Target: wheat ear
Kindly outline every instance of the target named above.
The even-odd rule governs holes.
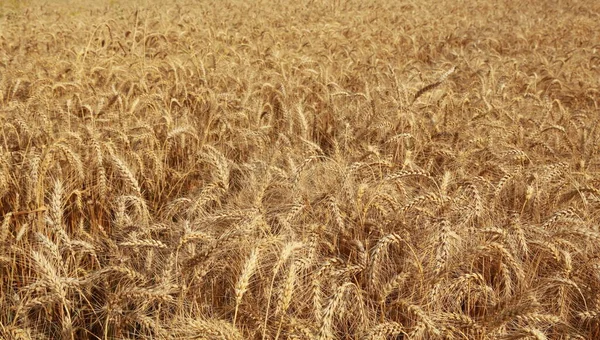
[[[413,103],[423,94],[436,88],[444,82],[448,76],[452,74],[456,69],[455,65],[452,68],[447,71],[435,82],[427,85],[416,92],[413,99]]]
[[[241,274],[235,286],[235,291],[236,301],[233,324],[235,326],[240,303],[244,295],[248,288],[250,279],[254,273],[255,270],[258,263],[258,256],[259,252],[258,248],[254,248],[251,253],[247,259]]]

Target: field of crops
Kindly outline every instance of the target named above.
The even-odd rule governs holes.
[[[0,339],[528,339],[599,339],[600,329],[600,2],[592,0],[481,1],[246,0],[46,1],[0,1]]]

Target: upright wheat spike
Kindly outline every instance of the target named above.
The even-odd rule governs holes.
[[[273,269],[273,274],[267,296],[268,296],[267,301],[264,324],[263,327],[263,333],[262,338],[265,339],[266,335],[267,328],[267,324],[269,317],[269,313],[271,298],[276,277],[278,274],[281,267],[287,262],[289,258],[293,255],[294,251],[302,247],[302,243],[298,242],[290,242],[285,245],[279,256],[278,260]],[[287,278],[291,280],[295,279],[295,277]],[[288,271],[288,275],[292,274]],[[293,285],[293,281],[289,284]]]
[[[450,248],[450,239],[451,235],[450,222],[444,220],[440,222],[440,230],[436,253],[434,273],[435,277],[439,275],[445,266],[449,256]]]
[[[244,267],[240,276],[235,286],[235,290],[236,302],[234,316],[233,324],[236,324],[239,306],[244,295],[248,288],[250,280],[255,271],[258,262],[259,248],[257,247],[252,250],[252,251],[246,261]]]
[[[345,311],[344,305],[345,295],[350,289],[355,289],[356,287],[353,283],[347,282],[337,288],[334,295],[327,306],[323,312],[323,318],[319,334],[319,339],[322,340],[334,339],[335,338],[332,331],[333,323],[333,319],[337,311],[338,313],[338,318],[342,317]]]
[[[62,228],[63,222],[63,204],[64,190],[63,185],[61,180],[57,180],[54,182],[54,186],[51,197],[50,207],[49,211],[53,226],[56,228]]]
[[[379,270],[380,272],[379,264],[384,256],[387,254],[388,248],[391,245],[400,243],[402,240],[401,236],[397,234],[388,234],[380,239],[377,244],[374,248],[371,254],[371,284],[373,287],[377,287],[379,280]]]
[[[14,213],[10,212],[3,217],[2,225],[0,227],[0,243],[3,243],[7,239],[10,232],[9,227],[10,229],[10,224],[12,220],[12,216],[13,214]]]
[[[126,163],[116,155],[113,155],[113,161],[123,181],[133,192],[139,196],[141,196],[141,189],[137,180],[135,176]]]
[[[279,338],[284,320],[285,314],[290,305],[291,302],[295,284],[296,284],[297,270],[295,260],[290,265],[288,272],[282,286],[280,294],[278,299],[277,308],[278,313],[281,314],[279,326],[275,338],[277,340]]]

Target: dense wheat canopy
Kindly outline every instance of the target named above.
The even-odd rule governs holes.
[[[600,1],[462,1],[181,0],[46,2],[1,1],[0,7],[0,339],[598,339],[600,335]]]

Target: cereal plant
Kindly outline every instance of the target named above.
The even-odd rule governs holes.
[[[240,0],[52,1],[0,2],[0,339],[596,339],[600,338],[600,27],[600,1],[417,1]]]

